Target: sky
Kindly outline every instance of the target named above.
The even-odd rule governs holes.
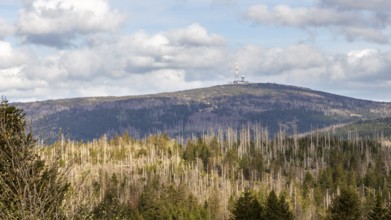
[[[261,1],[251,0],[99,0],[0,0],[0,94],[12,102],[21,102],[80,97],[137,95],[175,91],[226,84],[234,80],[235,64],[238,63],[240,74],[253,83],[274,83],[298,86],[356,98],[391,102],[391,1],[387,0],[272,0]]]

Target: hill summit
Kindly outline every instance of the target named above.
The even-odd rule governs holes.
[[[186,136],[197,134],[208,131],[228,128],[237,129],[250,125],[258,125],[268,129],[271,136],[282,128],[288,132],[295,130],[299,133],[307,132],[313,129],[321,128],[342,123],[350,123],[358,120],[377,119],[391,116],[391,103],[378,102],[356,99],[298,87],[267,83],[257,83],[255,84],[240,84],[222,85],[205,88],[151,95],[116,97],[103,97],[67,99],[15,104],[24,109],[32,120],[36,135],[40,131],[49,132],[55,137],[61,130],[69,135],[71,139],[80,140],[89,140],[100,137],[105,134],[111,136],[115,134],[127,132],[136,137],[142,137],[151,133],[167,133],[173,136],[177,135]]]

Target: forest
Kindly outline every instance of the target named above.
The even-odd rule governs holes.
[[[0,106],[0,219],[229,219],[391,219],[391,141],[380,132],[371,136],[361,137],[354,131],[348,132],[346,137],[336,136],[331,132],[313,132],[303,136],[287,134],[282,125],[275,137],[271,138],[268,129],[259,124],[244,126],[239,130],[233,129],[215,130],[188,138],[160,133],[141,138],[133,138],[126,132],[109,138],[104,135],[98,139],[84,142],[71,140],[66,133],[60,133],[57,141],[49,144],[33,137],[27,124],[23,111],[3,101]]]

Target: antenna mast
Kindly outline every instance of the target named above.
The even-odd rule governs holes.
[[[238,80],[239,78],[239,67],[237,62],[236,65],[236,78],[234,79]]]
[[[236,66],[235,81],[234,79],[233,84],[248,84],[249,82],[245,80],[245,76],[243,74],[239,80],[239,67],[238,62],[236,62]]]

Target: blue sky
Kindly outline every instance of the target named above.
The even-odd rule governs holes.
[[[106,0],[0,0],[0,94],[12,101],[29,101],[86,96],[116,96],[145,94],[181,90],[223,84],[232,81],[235,63],[239,62],[240,72],[252,82],[269,82],[293,85],[364,99],[391,101],[391,50],[390,46],[391,0],[368,1],[360,0],[298,0],[294,1],[218,0],[162,0],[158,1]]]

